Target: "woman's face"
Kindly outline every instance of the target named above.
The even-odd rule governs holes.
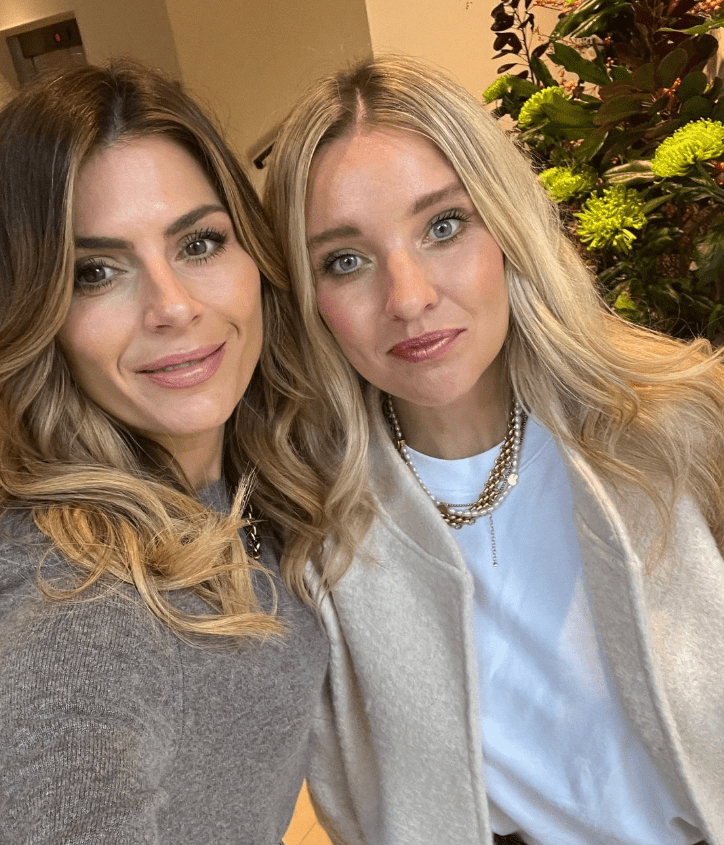
[[[307,198],[307,226],[310,255],[317,284],[317,300],[320,313],[349,361],[367,381],[413,406],[439,407],[477,403],[492,389],[494,396],[500,392],[501,350],[507,333],[509,312],[502,253],[476,212],[471,200],[451,166],[431,143],[413,132],[377,129],[339,139],[320,148],[312,165]]]
[[[76,251],[76,293],[67,319],[59,334],[59,343],[78,385],[103,409],[128,427],[168,446],[194,484],[212,480],[220,474],[223,427],[245,391],[261,352],[262,314],[259,270],[235,237],[232,221],[203,171],[182,147],[162,137],[144,137],[121,141],[92,155],[80,170],[75,189],[73,223]]]

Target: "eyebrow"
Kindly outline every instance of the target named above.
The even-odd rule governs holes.
[[[339,238],[354,237],[360,235],[360,230],[353,226],[347,225],[323,231],[308,240],[308,248],[312,249],[316,247]]]
[[[206,204],[190,211],[180,217],[168,226],[164,232],[164,237],[171,237],[179,233],[209,214],[219,212],[228,213],[224,206],[217,204]],[[77,249],[85,249],[128,250],[134,248],[131,243],[122,239],[103,237],[80,237],[75,239],[75,245]]]
[[[410,211],[410,216],[413,216],[443,200],[461,196],[468,196],[465,189],[458,181],[447,186],[419,197],[414,203]],[[362,233],[357,227],[350,225],[345,225],[326,230],[308,239],[308,249],[312,250],[319,246],[339,238],[357,237]]]
[[[441,201],[463,195],[467,196],[466,190],[458,181],[436,191],[424,195],[417,199],[412,208],[412,216]]]

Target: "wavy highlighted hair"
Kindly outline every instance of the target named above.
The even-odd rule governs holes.
[[[284,539],[303,536],[321,508],[316,495],[321,486],[304,459],[303,419],[297,414],[297,427],[283,422],[286,407],[306,391],[286,298],[287,280],[258,199],[213,122],[176,82],[136,64],[121,61],[106,68],[87,66],[27,86],[0,111],[0,477],[0,510],[29,508],[38,527],[73,564],[79,575],[77,587],[60,593],[41,580],[46,595],[56,599],[78,596],[106,573],[133,584],[152,612],[180,635],[264,636],[284,629],[273,611],[262,612],[254,594],[252,572],[258,565],[247,556],[238,532],[245,496]],[[102,410],[76,386],[55,338],[68,313],[74,286],[73,193],[78,173],[89,155],[122,139],[159,135],[180,144],[200,166],[229,213],[239,241],[261,271],[264,324],[262,355],[244,397],[225,427],[224,475],[229,488],[241,490],[229,517],[213,513],[199,502],[172,457],[158,444],[131,431]],[[182,613],[167,599],[168,590],[192,589],[210,605],[210,613],[194,616]],[[291,553],[282,567],[284,581],[308,601],[302,578],[303,560]]]
[[[429,140],[450,164],[503,253],[511,322],[504,349],[507,379],[515,397],[557,437],[583,454],[612,484],[634,484],[653,500],[668,530],[672,499],[685,490],[696,497],[721,547],[724,542],[724,378],[720,362],[703,339],[686,344],[627,323],[606,308],[587,269],[563,233],[556,210],[540,186],[528,161],[472,95],[433,67],[407,56],[382,56],[364,60],[350,70],[323,78],[308,91],[286,120],[276,143],[264,199],[289,268],[299,317],[306,333],[305,354],[319,384],[327,388],[319,398],[320,410],[338,430],[351,432],[341,444],[341,467],[365,464],[367,432],[363,407],[363,381],[351,369],[318,313],[314,278],[306,243],[305,207],[311,165],[319,148],[354,134],[387,129],[412,132]],[[342,472],[328,492],[330,514],[343,508],[365,513],[370,505],[359,493],[359,482]]]

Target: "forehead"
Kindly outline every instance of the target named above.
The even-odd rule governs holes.
[[[355,132],[325,144],[319,148],[313,160],[307,188],[306,204],[308,217],[329,213],[337,216],[350,206],[371,203],[384,198],[387,203],[394,197],[407,202],[416,195],[424,194],[455,185],[462,186],[456,172],[436,146],[421,134],[412,131],[387,128],[374,128]]]
[[[73,210],[74,227],[85,229],[100,218],[110,221],[120,221],[134,212],[141,214],[181,213],[205,202],[218,202],[215,190],[203,170],[187,150],[177,142],[161,136],[123,138],[112,145],[94,151],[81,166],[75,183]]]

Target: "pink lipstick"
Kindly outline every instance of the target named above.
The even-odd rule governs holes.
[[[431,332],[403,341],[395,345],[389,350],[389,354],[401,360],[412,363],[418,363],[436,360],[444,356],[459,335],[463,333],[464,329],[449,329]]]
[[[200,348],[186,353],[179,353],[161,358],[144,365],[136,371],[162,387],[173,388],[183,388],[195,386],[204,382],[211,378],[220,366],[225,350],[225,343],[218,345]]]

